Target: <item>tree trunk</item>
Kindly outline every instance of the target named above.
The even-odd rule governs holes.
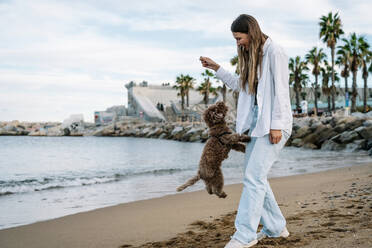
[[[181,93],[181,106],[183,111],[184,109],[184,101],[185,103],[184,99],[184,95],[185,94]]]
[[[188,108],[189,106],[189,90],[187,90],[186,97],[186,104]]]
[[[367,83],[367,78],[366,76],[362,77],[364,78],[364,88],[363,103],[363,112],[366,113],[367,111],[367,88],[368,90]]]
[[[318,75],[315,75],[315,89],[314,98],[315,114],[314,112],[315,116],[317,116],[318,110]]]
[[[224,83],[222,90],[223,102],[226,103],[226,93],[227,89],[225,84]]]
[[[353,77],[352,88],[352,92],[351,103],[352,101],[351,108],[351,112],[355,112],[356,110],[356,104],[357,88],[357,82],[356,84],[357,76],[357,70],[356,70],[354,71],[353,72]]]
[[[334,91],[335,87],[334,85],[335,81],[334,68],[334,55],[335,51],[334,47],[331,47],[332,64],[332,86],[331,90],[332,100],[332,109],[334,112],[335,108],[335,89]]]
[[[300,107],[300,94],[298,84],[295,89],[296,97],[296,108],[299,109]]]
[[[331,95],[329,94],[327,98],[328,104],[328,112],[331,112]]]
[[[346,94],[348,91],[348,78],[349,77],[345,76],[345,102],[346,100]]]
[[[207,105],[209,101],[209,92],[210,86],[209,77],[207,83],[206,87],[205,104]]]

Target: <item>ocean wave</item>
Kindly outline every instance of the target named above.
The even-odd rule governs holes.
[[[63,188],[72,187],[87,186],[97,184],[110,183],[130,178],[139,176],[154,175],[165,175],[182,172],[190,169],[171,168],[169,169],[159,169],[139,171],[131,172],[117,173],[105,175],[77,176],[70,175],[66,176],[47,177],[41,178],[29,178],[18,180],[0,180],[0,197],[2,196],[20,193],[26,193],[38,191],[61,189]]]

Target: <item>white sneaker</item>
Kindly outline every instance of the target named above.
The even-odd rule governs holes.
[[[289,235],[289,233],[286,227],[285,227],[282,232],[281,232],[279,237],[287,238]],[[257,240],[259,241],[267,237],[267,235],[261,231],[261,233],[260,231],[257,235]]]
[[[254,240],[248,243],[249,244],[244,244],[237,240],[233,238],[226,244],[227,245],[223,248],[248,248],[254,246],[259,241],[255,240]]]

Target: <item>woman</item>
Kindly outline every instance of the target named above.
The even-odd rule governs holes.
[[[266,35],[262,32],[255,18],[249,15],[242,14],[231,24],[231,31],[237,43],[238,57],[239,61],[238,66],[240,77],[235,76],[226,71],[219,65],[208,57],[200,57],[203,66],[216,71],[216,76],[230,88],[239,92],[236,123],[236,132],[240,134],[248,131],[253,140],[247,145],[245,154],[243,188],[235,222],[236,231],[225,248],[237,248],[254,246],[260,240],[266,237],[288,237],[289,233],[286,228],[286,222],[276,201],[267,179],[267,175],[271,167],[278,157],[280,151],[284,146],[292,131],[292,117],[289,93],[289,83],[288,58],[282,48],[276,44]],[[261,232],[256,234],[259,223],[263,225]]]

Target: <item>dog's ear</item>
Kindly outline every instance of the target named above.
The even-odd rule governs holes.
[[[211,124],[211,112],[210,108],[209,108],[205,110],[203,114],[203,118],[205,122],[208,126]]]

